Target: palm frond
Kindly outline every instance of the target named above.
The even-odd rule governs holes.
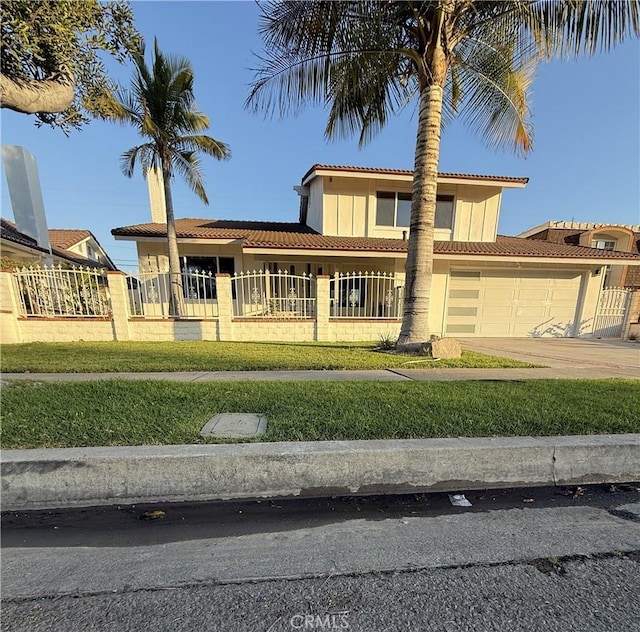
[[[180,173],[195,194],[208,206],[209,202],[204,186],[200,161],[196,152],[192,151],[173,151],[171,158],[172,164],[176,172]]]
[[[599,52],[606,52],[626,40],[640,35],[640,2],[636,0],[552,0],[544,1],[538,0],[521,10],[521,15],[526,27],[538,44],[541,52],[548,57],[561,57],[570,58],[582,55],[593,55]]]
[[[205,135],[189,135],[187,136],[182,136],[173,144],[173,148],[179,152],[200,152],[213,157],[219,160],[227,160],[231,158],[231,151],[229,147],[226,143],[217,140]]]
[[[135,166],[138,161],[141,165],[144,177],[150,169],[159,166],[159,158],[154,143],[147,143],[132,148],[123,153],[120,160],[121,170],[128,177],[132,177],[135,170]]]

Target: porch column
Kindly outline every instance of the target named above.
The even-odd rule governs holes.
[[[14,287],[11,270],[0,270],[0,333],[3,343],[8,344],[23,342],[19,324],[18,318],[20,313],[19,308],[19,302]]]
[[[107,271],[107,279],[110,297],[112,316],[111,314],[114,340],[131,340],[129,325],[129,299],[125,273],[120,271]]]
[[[593,336],[597,311],[603,279],[603,274],[604,270],[601,269],[600,273],[596,275],[596,270],[590,270],[583,273],[582,276],[578,309],[576,311],[576,320],[572,337],[576,338]]]
[[[316,316],[315,341],[329,341],[329,328],[330,306],[330,276],[326,275],[319,275],[316,280],[317,284],[316,288],[317,292],[316,301]]]
[[[231,281],[231,276],[228,274],[218,273],[216,276],[216,289],[218,309],[218,334],[217,339],[221,341],[230,341],[234,340],[233,333],[233,303]]]

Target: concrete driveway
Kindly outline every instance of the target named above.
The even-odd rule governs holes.
[[[555,369],[593,371],[593,377],[598,377],[599,369],[607,369],[606,373],[613,373],[621,376],[636,377],[640,376],[640,344],[628,341],[560,338],[470,338],[460,340],[464,349],[545,365]]]

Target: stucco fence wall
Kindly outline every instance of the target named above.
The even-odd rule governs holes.
[[[53,318],[29,317],[21,313],[20,299],[10,271],[0,271],[0,335],[3,343],[91,341],[162,341],[185,340],[238,341],[377,341],[396,338],[400,329],[400,320],[379,318],[375,319],[335,318],[330,313],[330,277],[318,276],[314,318],[295,319],[255,317],[249,318],[234,317],[230,275],[217,275],[218,318],[198,319],[145,318],[131,315],[129,308],[129,293],[125,274],[118,272],[107,272],[108,293],[111,317],[57,317]],[[623,338],[640,337],[640,292],[636,291],[632,297],[622,334]]]
[[[197,319],[147,318],[130,315],[126,276],[118,272],[107,272],[109,302],[111,306],[111,317],[60,317],[52,318],[23,316],[20,311],[20,301],[9,271],[0,271],[0,331],[3,343],[94,341],[163,341],[186,340],[237,341],[375,341],[388,337],[397,337],[400,329],[400,321],[390,319],[350,319],[330,318],[329,276],[318,276],[316,313],[314,318],[300,319],[265,318],[238,318],[233,315],[231,280],[229,275],[217,275],[217,296],[219,317],[210,319]]]

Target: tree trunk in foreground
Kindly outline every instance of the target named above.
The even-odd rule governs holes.
[[[168,248],[170,288],[170,314],[178,318],[184,316],[183,288],[177,239],[174,213],[170,183],[170,173],[163,160],[162,170],[166,207],[166,213]]]
[[[429,313],[433,266],[434,226],[437,196],[437,183],[440,143],[443,94],[443,88],[435,81],[423,89],[420,96],[417,138],[416,143],[411,215],[406,271],[403,321],[397,347],[401,351],[410,351],[414,345],[430,340]]]
[[[71,106],[74,96],[74,83],[72,75],[62,75],[58,78],[42,80],[24,80],[16,81],[5,75],[0,75],[0,104],[2,108],[7,108],[25,114],[35,114],[40,112],[55,113],[64,111]]]

